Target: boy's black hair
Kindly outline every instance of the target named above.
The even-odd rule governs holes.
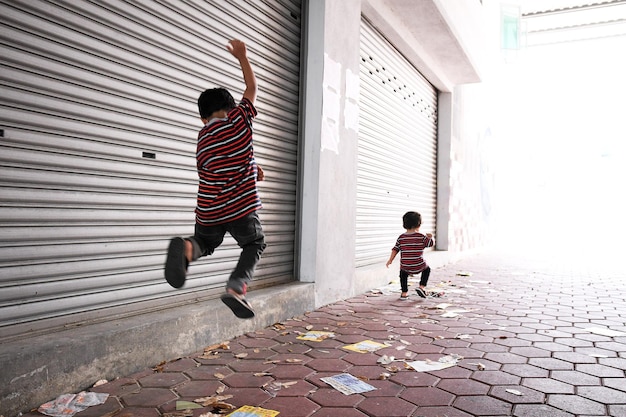
[[[403,227],[408,230],[408,229],[412,229],[420,226],[421,224],[421,216],[418,212],[410,211],[403,215]]]
[[[207,118],[216,111],[224,110],[229,111],[235,107],[235,101],[229,91],[224,88],[215,88],[211,89],[208,89],[201,93],[198,99],[198,107],[201,118]]]

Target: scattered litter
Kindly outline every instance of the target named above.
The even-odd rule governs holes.
[[[419,372],[424,372],[435,371],[445,369],[456,365],[459,360],[463,359],[461,355],[452,354],[439,358],[437,362],[429,360],[421,361],[406,362],[410,367]]]
[[[486,280],[471,280],[468,282],[472,283],[489,284],[491,284],[491,282]]]
[[[400,371],[400,368],[398,366],[394,365],[389,365],[391,366],[386,366],[385,369],[392,373],[396,373]]]
[[[285,360],[285,362],[290,363],[299,363],[303,361],[302,359],[293,358],[289,358]]]
[[[435,308],[444,310],[451,306],[451,304],[447,303],[441,303],[437,305],[436,304]]]
[[[95,383],[94,383],[93,387],[97,387],[108,383],[108,380],[104,379],[100,379],[102,380],[99,380]]]
[[[391,377],[391,374],[389,373],[381,373],[378,378],[380,380],[386,380]]]
[[[198,358],[205,359],[214,359],[219,358],[219,354],[218,350],[230,350],[229,341],[224,342],[208,346],[208,347],[204,348],[203,354]]]
[[[352,375],[347,373],[344,373],[329,377],[321,378],[319,379],[330,385],[337,390],[346,395],[371,391],[376,389],[376,388],[360,380]]]
[[[277,391],[281,390],[282,386],[282,384],[278,381],[272,381],[263,385],[264,390],[273,397],[275,397]]]
[[[215,377],[219,380],[221,380],[225,378],[225,375],[224,375],[220,373],[215,373],[214,376]]]
[[[288,388],[297,383],[298,381],[283,382],[277,381],[272,381],[267,383],[262,386],[268,394],[269,394],[273,397],[277,396],[276,395],[276,392],[282,389],[283,388]]]
[[[385,365],[388,365],[395,361],[395,360],[394,356],[390,356],[384,355],[378,359],[377,362],[377,363]]]
[[[484,364],[480,363],[468,363],[468,365],[477,366],[477,369],[482,371],[486,369],[486,366]]]
[[[459,316],[459,314],[451,311],[444,313],[440,315],[441,317],[446,318],[453,318]]]
[[[455,337],[455,339],[459,339],[463,340],[467,339],[471,339],[471,335],[467,334],[457,334]]]
[[[360,353],[364,353],[373,352],[380,349],[389,346],[384,344],[376,342],[370,340],[366,340],[361,342],[349,345],[343,346],[343,348]]]
[[[203,406],[197,403],[188,401],[176,401],[176,411],[187,410],[203,408]]]
[[[466,271],[460,271],[455,275],[460,276],[472,276],[473,274],[472,272]]]
[[[248,353],[238,353],[240,354],[235,354],[234,357],[238,359],[240,359],[244,358],[248,356]]]
[[[600,354],[589,354],[589,356],[597,358],[606,358],[610,357],[608,355]]]
[[[248,406],[243,406],[232,412],[225,417],[276,417],[279,413],[278,411],[266,409],[260,407]]]
[[[423,361],[419,360],[417,361],[407,362],[407,364],[417,372],[426,372],[442,370],[451,367],[456,364],[450,363],[445,363],[429,361]]]
[[[523,393],[517,390],[511,389],[506,389],[505,391],[512,394],[519,396],[523,396]]]
[[[61,395],[54,400],[42,405],[38,408],[39,412],[46,415],[56,417],[69,417],[92,406],[103,404],[107,399],[109,394],[105,393],[83,392],[76,394],[65,394]]]
[[[211,407],[215,410],[233,410],[235,407],[231,404],[224,401],[233,397],[233,395],[213,395],[213,396],[198,398],[193,401],[203,407]]]
[[[269,376],[273,375],[269,372],[259,372],[252,374],[257,377]]]
[[[592,327],[583,329],[592,333],[598,334],[611,337],[626,336],[626,333],[609,329],[605,328],[597,327]]]
[[[308,331],[308,332],[297,337],[297,339],[311,341],[320,342],[328,338],[332,338],[335,337],[335,334],[331,332],[323,331]]]

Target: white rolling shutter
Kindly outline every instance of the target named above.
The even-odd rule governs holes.
[[[361,27],[360,106],[358,157],[356,244],[356,261],[357,267],[380,263],[387,259],[398,235],[403,232],[401,216],[407,211],[418,211],[423,219],[421,231],[435,234],[436,214],[437,90],[368,22],[363,19]]]
[[[7,336],[80,322],[158,309],[221,293],[240,251],[230,236],[216,253],[191,265],[188,282],[182,290],[174,290],[165,283],[162,270],[168,242],[171,236],[193,234],[197,176],[195,168],[195,144],[200,123],[196,102],[199,93],[209,87],[226,86],[238,100],[244,88],[240,67],[224,47],[230,38],[244,39],[259,82],[258,117],[255,124],[255,151],[268,179],[259,186],[264,209],[259,213],[267,235],[268,247],[257,270],[254,285],[261,286],[293,279],[298,127],[300,41],[300,0],[194,1],[53,0],[49,1],[0,0],[0,58],[2,65],[0,85],[0,335]]]

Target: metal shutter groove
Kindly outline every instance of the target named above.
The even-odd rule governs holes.
[[[51,0],[46,2],[0,1],[0,61],[3,67],[0,77],[0,127],[4,133],[0,143],[0,336],[14,336],[26,331],[41,331],[85,320],[97,320],[158,309],[213,296],[220,292],[238,258],[239,249],[231,238],[213,255],[192,264],[186,287],[176,292],[164,282],[162,269],[169,237],[192,234],[196,191],[195,144],[200,123],[195,102],[201,90],[223,85],[238,99],[244,86],[239,67],[224,47],[229,38],[245,39],[259,83],[258,116],[255,125],[255,152],[269,179],[259,186],[264,207],[260,214],[269,243],[253,283],[262,286],[293,279],[298,135],[300,39],[300,0],[226,1],[134,1],[112,0],[87,1]]]
[[[358,157],[356,239],[356,266],[361,267],[385,262],[398,235],[403,231],[401,217],[407,210],[419,211],[423,217],[421,231],[435,233],[436,199],[436,164],[437,92],[428,81],[368,22],[364,19],[361,26],[360,105]]]

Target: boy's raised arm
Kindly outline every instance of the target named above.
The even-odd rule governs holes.
[[[245,43],[236,39],[232,39],[227,45],[227,49],[239,62],[241,67],[246,88],[243,94],[243,97],[249,99],[254,105],[257,94],[257,81],[247,56],[247,52]]]

